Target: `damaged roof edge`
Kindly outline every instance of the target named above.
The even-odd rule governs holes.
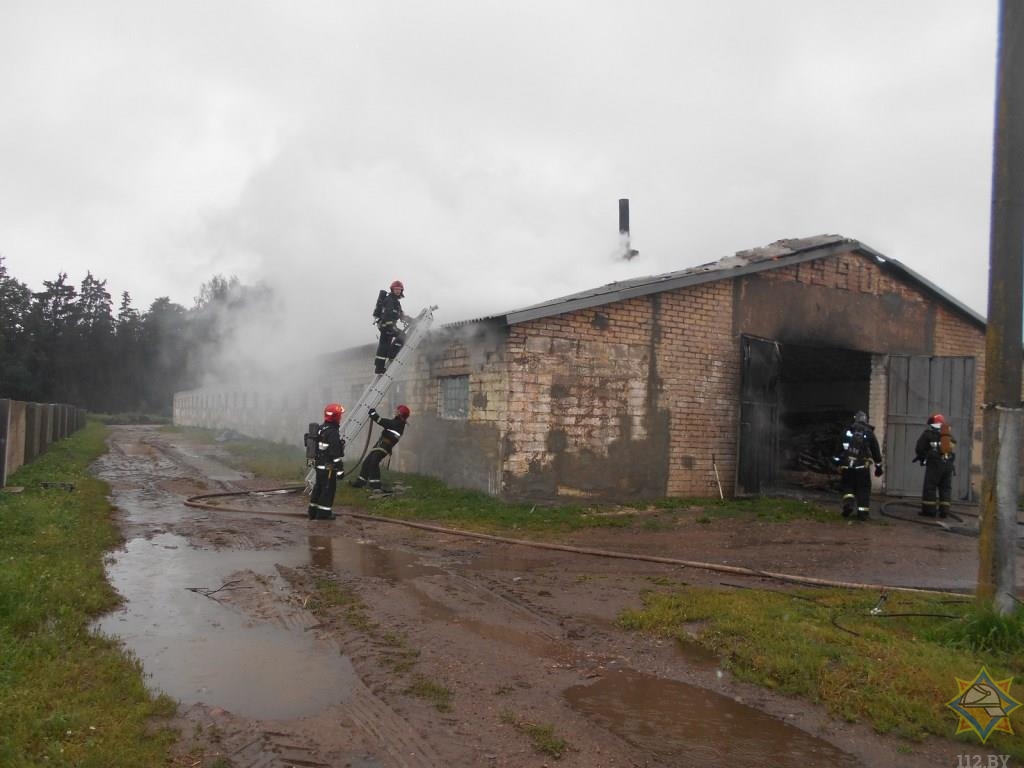
[[[897,260],[889,258],[861,242],[853,249],[873,257],[881,263],[898,272],[902,273],[905,277],[918,284],[928,292],[949,304],[983,329],[987,327],[987,319],[983,316],[958,300],[921,275]]]
[[[443,328],[454,328],[479,323],[495,322],[511,325],[605,305],[626,299],[694,286],[794,265],[852,251],[856,251],[875,259],[884,269],[892,269],[941,300],[982,328],[986,326],[985,318],[897,260],[890,258],[859,241],[852,239],[836,237],[829,240],[824,238],[809,238],[810,246],[773,255],[770,251],[771,247],[743,251],[715,262],[676,272],[624,281],[621,288],[614,288],[619,282],[509,312],[444,324]],[[759,260],[746,261],[744,254],[755,254],[759,251],[768,255]],[[732,262],[739,266],[725,266]],[[723,266],[711,268],[716,263]]]

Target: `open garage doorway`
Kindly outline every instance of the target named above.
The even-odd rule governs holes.
[[[870,413],[872,373],[872,354],[855,350],[804,346],[744,336],[742,340],[742,384],[740,437],[737,491],[743,494],[754,494],[794,487],[824,490],[833,488],[838,479],[831,462],[837,448],[838,438],[858,409]]]

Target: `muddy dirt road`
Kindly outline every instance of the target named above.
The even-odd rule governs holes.
[[[654,585],[735,583],[776,589],[779,584],[691,568],[536,549],[431,532],[339,514],[337,521],[306,521],[303,497],[280,495],[255,500],[254,515],[184,507],[183,500],[198,493],[268,487],[218,461],[216,447],[199,447],[150,427],[117,427],[94,472],[109,483],[127,544],[108,558],[108,576],[126,600],[124,608],[98,621],[99,630],[119,637],[142,661],[152,687],[179,699],[182,765],[211,765],[220,756],[239,768],[346,766],[353,768],[587,767],[884,766],[956,766],[959,754],[990,754],[934,738],[918,745],[876,735],[866,727],[830,721],[820,709],[737,682],[704,653],[616,628],[615,617]],[[963,588],[973,584],[976,541],[907,524],[827,526],[804,523],[737,526],[718,522],[679,530],[592,531],[565,541],[574,545],[716,562],[834,579]]]

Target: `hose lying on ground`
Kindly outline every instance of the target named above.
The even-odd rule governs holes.
[[[752,577],[774,579],[802,585],[876,591],[963,597],[963,593],[915,587],[903,587],[875,584],[829,580],[797,575],[758,570],[746,567],[686,560],[662,556],[639,554],[518,539],[443,527],[430,524],[347,511],[341,513],[355,519],[392,524],[438,533],[535,548],[610,558],[624,559],[679,566]],[[216,511],[279,516],[307,517],[305,513],[250,510],[207,503],[201,500],[210,498],[300,492],[305,486],[287,486],[281,488],[258,491],[222,492],[197,495],[184,500],[187,506]]]

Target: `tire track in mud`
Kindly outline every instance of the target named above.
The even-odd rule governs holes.
[[[349,700],[330,707],[334,715],[371,739],[379,750],[386,752],[397,768],[433,768],[445,763],[421,735],[368,687],[358,674],[351,683]],[[250,571],[237,574],[240,582],[235,587],[249,587],[231,592],[230,603],[254,618],[300,633],[324,628],[324,623],[305,606],[310,598],[296,593],[275,589]],[[277,768],[277,763],[264,761],[282,745],[272,739],[254,738],[231,757],[242,768]],[[329,640],[338,653],[352,657],[347,636],[333,632],[319,633],[321,639]],[[362,646],[364,657],[372,656],[373,640],[360,633],[354,632],[358,645]],[[294,570],[278,565],[278,573],[293,587],[298,585]],[[331,765],[335,763],[301,762],[293,760],[282,765],[310,766]]]
[[[255,727],[239,720],[225,710],[211,709],[203,705],[194,705],[185,714],[185,718],[197,732],[204,735],[204,740],[210,742],[209,750],[229,758],[233,768],[292,768],[298,766],[305,768],[331,768],[337,764],[333,756],[324,752],[317,746],[310,746],[298,742],[308,741],[307,736],[299,731],[280,727]]]

